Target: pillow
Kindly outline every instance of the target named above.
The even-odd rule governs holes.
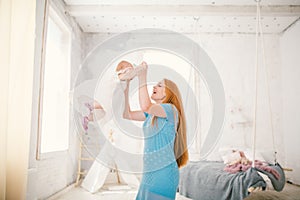
[[[207,161],[211,161],[222,162],[223,161],[221,157],[218,153],[214,152],[212,153],[211,153],[204,159]]]
[[[238,151],[234,151],[236,152],[233,152],[223,155],[222,158],[224,162],[224,164],[230,164],[238,162],[241,158],[240,152]]]
[[[274,163],[275,158],[274,154],[274,150],[268,150],[270,151],[265,150],[267,151],[262,151],[261,154],[266,162],[270,163]]]
[[[247,159],[248,158],[251,162],[253,158],[253,150],[248,148],[244,150],[244,153]],[[261,155],[260,151],[255,151],[255,160],[263,161],[264,162],[266,161],[262,155]]]

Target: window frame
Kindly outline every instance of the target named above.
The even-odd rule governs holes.
[[[63,15],[55,5],[52,1],[45,1],[42,36],[41,61],[40,68],[39,81],[38,104],[37,135],[36,156],[36,160],[46,159],[55,155],[68,151],[71,143],[68,143],[68,148],[65,150],[61,150],[41,153],[42,145],[41,147],[42,139],[42,122],[43,108],[44,86],[45,76],[44,78],[45,70],[46,48],[48,25],[48,19],[51,17],[55,24],[62,28],[67,32],[69,36],[68,40],[68,49],[69,53],[67,62],[70,69],[70,76],[72,71],[71,66],[72,32],[71,27]],[[71,89],[71,82],[70,84],[69,89]],[[68,135],[68,140],[70,139]],[[69,132],[68,134],[70,134],[70,130]]]

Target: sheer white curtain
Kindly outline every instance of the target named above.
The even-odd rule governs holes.
[[[31,120],[32,94],[34,55],[35,25],[36,0],[0,0],[0,89],[1,93],[0,98],[0,186],[0,199],[26,199],[26,189],[28,162],[29,145]]]

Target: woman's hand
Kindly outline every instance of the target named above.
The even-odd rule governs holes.
[[[138,77],[146,77],[147,75],[148,66],[146,62],[144,61],[135,69],[136,71],[136,73]]]
[[[138,70],[137,73],[139,81],[139,100],[140,108],[144,111],[148,110],[152,104],[150,99],[147,87],[147,74],[148,66],[146,62],[142,62],[136,69]]]
[[[135,72],[134,68],[127,68],[127,69],[120,71],[122,72],[118,74],[119,79],[122,81],[131,80],[136,76],[136,72]]]

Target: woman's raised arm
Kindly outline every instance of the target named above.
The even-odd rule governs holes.
[[[127,80],[126,85],[126,87],[124,91],[125,105],[123,114],[123,118],[133,120],[140,121],[144,121],[146,118],[143,111],[132,111],[130,110],[129,95],[129,84],[130,80]]]
[[[139,103],[142,110],[142,111],[146,111],[150,108],[152,104],[150,99],[147,87],[147,72],[148,66],[146,62],[142,62],[140,66],[138,66],[142,68],[138,71],[139,87]]]

